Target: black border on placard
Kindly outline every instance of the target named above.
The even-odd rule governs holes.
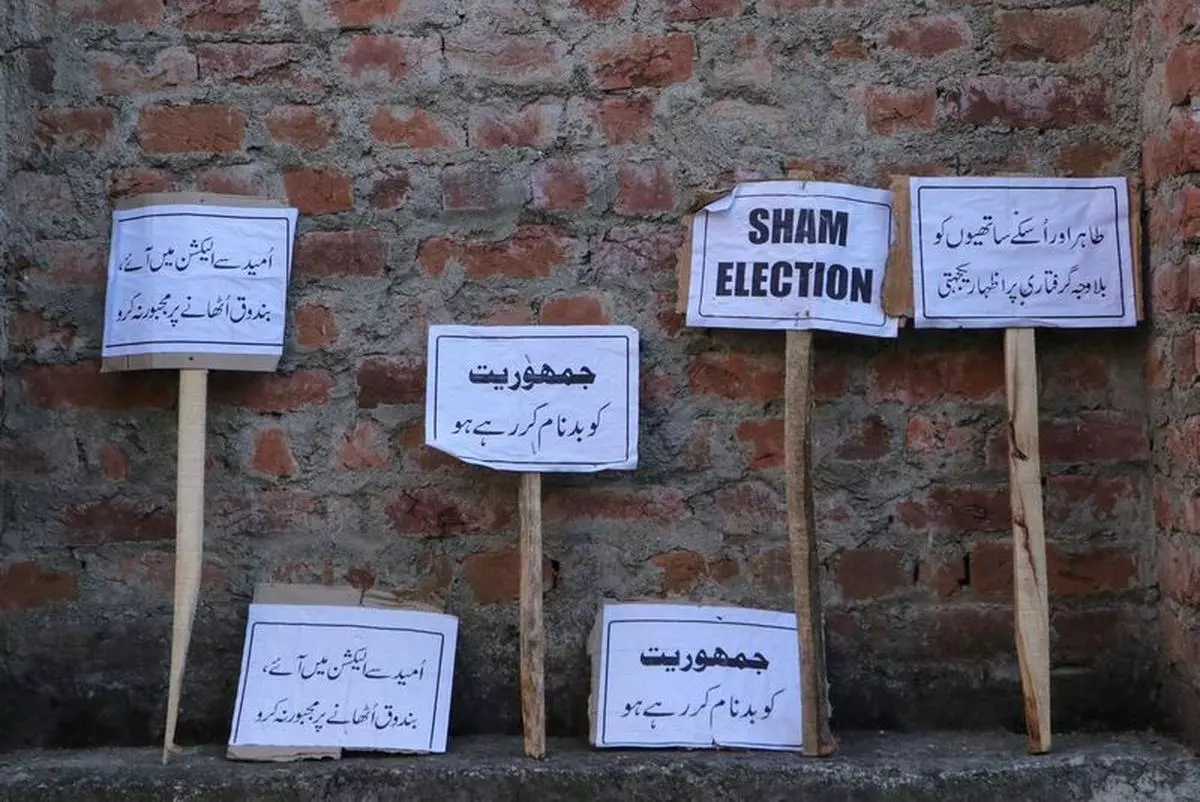
[[[802,320],[844,324],[868,329],[875,328],[882,329],[888,327],[889,317],[882,308],[882,298],[880,305],[882,322],[874,324],[840,318],[811,316],[807,317],[721,314],[705,314],[703,308],[706,298],[705,290],[708,261],[707,254],[708,222],[709,212],[704,212],[704,230],[701,247],[701,267],[699,300],[697,304],[697,314],[698,318],[773,321],[793,321]],[[735,201],[745,198],[826,198],[839,200],[854,204],[881,206],[887,209],[888,215],[887,233],[890,240],[893,223],[893,214],[891,204],[878,201],[872,201],[832,194],[761,193],[763,194],[738,194]]]
[[[609,699],[609,662],[611,658],[611,649],[612,629],[616,624],[637,623],[678,624],[707,624],[782,630],[795,632],[795,627],[736,621],[711,621],[683,618],[679,619],[625,619],[609,621],[605,629],[604,638],[605,662],[603,669],[604,679],[604,702],[606,706]],[[803,743],[788,744],[745,742],[736,744],[729,744],[733,748],[743,746],[782,749],[783,748],[803,748]],[[600,736],[597,745],[608,745],[605,736],[607,720],[606,710],[598,702],[597,709]],[[803,689],[800,687],[801,699],[801,710],[807,702],[803,697]],[[653,744],[646,744],[645,747],[653,747]]]
[[[440,343],[444,339],[483,340],[492,340],[557,339],[620,339],[625,347],[624,395],[627,401],[627,412],[624,417],[625,435],[625,452],[623,460],[628,462],[630,447],[630,417],[629,410],[635,409],[639,399],[630,399],[629,367],[631,356],[631,338],[625,334],[599,334],[577,335],[550,333],[540,335],[531,333],[519,335],[491,335],[439,334],[435,337],[433,357],[434,361],[433,404],[433,432],[435,441],[438,436],[438,408],[437,403]],[[547,464],[601,466],[619,462],[619,459],[606,462],[554,460],[536,460],[524,461],[503,459],[488,462],[498,465],[525,465],[534,466]]]
[[[927,189],[965,191],[990,190],[1042,190],[1107,191],[1112,193],[1117,235],[1117,261],[1121,311],[1115,314],[1051,315],[1034,311],[1024,315],[1017,314],[975,315],[967,316],[956,314],[928,315],[927,283],[922,280],[921,304],[923,317],[930,320],[988,321],[1009,319],[1014,320],[1098,320],[1121,319],[1126,316],[1123,252],[1120,240],[1121,230],[1121,220],[1119,214],[1119,197],[1116,186],[1080,186],[1072,184],[1042,184],[1022,186],[1018,183],[997,185],[926,184],[917,188],[917,202],[914,214],[918,227],[918,261],[913,270],[921,270],[924,263],[923,248],[923,218],[921,214],[921,193]]]
[[[110,349],[174,344],[211,345],[218,346],[273,347],[282,348],[286,337],[286,300],[287,286],[290,281],[291,257],[291,245],[293,234],[291,220],[286,216],[243,215],[210,213],[174,212],[162,212],[121,217],[117,222],[121,223],[150,218],[171,217],[185,217],[264,221],[282,221],[285,225],[289,251],[285,274],[284,296],[285,300],[283,312],[285,319],[279,340],[263,342],[198,340],[192,339],[160,339],[113,343],[102,343],[102,347]]]
[[[435,636],[439,639],[438,654],[438,665],[435,689],[435,697],[429,737],[429,750],[433,752],[433,742],[436,730],[437,712],[440,701],[441,679],[445,648],[445,633],[409,627],[392,627],[357,624],[348,624],[265,621],[256,621],[251,626],[247,636],[246,657],[247,665],[243,666],[243,671],[249,671],[249,662],[253,652],[253,643],[256,629],[260,626],[305,627],[315,627],[341,629],[376,630],[422,634]],[[248,681],[242,683],[237,702],[238,717],[234,725],[234,730],[231,742],[236,745],[242,717],[245,713],[243,704]]]

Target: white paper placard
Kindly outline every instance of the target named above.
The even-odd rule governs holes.
[[[148,206],[114,211],[109,258],[102,353],[104,358],[170,353],[190,353],[279,357],[282,353],[287,287],[290,274],[297,209],[181,204]]]
[[[502,470],[529,472],[593,472],[608,469],[632,470],[637,466],[639,341],[636,329],[624,326],[435,326],[429,329],[426,418],[426,443],[466,462]]]
[[[987,328],[1036,327],[1084,328],[1136,326],[1137,320],[1126,178],[914,178],[910,179],[915,326],[933,328]]]
[[[732,193],[707,206],[694,216],[687,321],[688,326],[751,329],[817,329],[881,337],[896,337],[898,322],[884,313],[881,295],[892,232],[891,195],[890,191],[824,182],[773,181],[738,185]]]
[[[445,752],[458,620],[454,616],[418,611],[328,605],[251,604],[230,746],[339,747],[346,749]]]
[[[736,747],[777,750],[801,750],[801,692],[795,614],[733,607],[653,604],[604,604],[600,614],[599,646],[593,679],[594,708],[591,743],[599,747]]]

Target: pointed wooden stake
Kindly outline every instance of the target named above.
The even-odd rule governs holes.
[[[520,565],[519,633],[520,641],[520,680],[525,753],[528,757],[543,758],[546,752],[544,674],[544,656],[545,644],[542,606],[543,598],[543,564],[541,510],[541,475],[537,473],[523,473],[521,477],[519,497],[520,539],[519,547]]]
[[[207,370],[181,370],[178,416],[178,434],[176,520],[176,555],[173,623],[167,714],[162,761],[166,764],[171,754],[179,751],[175,738],[182,684],[199,592],[203,547]]]
[[[802,740],[805,756],[829,756],[836,751],[837,745],[830,732],[817,544],[814,530],[811,473],[812,333],[808,331],[788,331],[786,335],[785,388],[785,452],[789,539],[801,672],[803,732]]]
[[[1038,432],[1038,403],[1035,330],[1023,328],[1005,330],[1006,379],[1009,422],[1009,445],[1010,485],[1013,537],[1016,639],[1030,752],[1047,753],[1051,745],[1050,677],[1048,594]]]

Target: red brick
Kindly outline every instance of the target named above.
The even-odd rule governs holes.
[[[642,162],[621,164],[618,174],[618,194],[615,206],[617,212],[623,214],[652,214],[674,211],[676,203],[674,180],[671,170],[661,161]]]
[[[319,110],[311,106],[292,105],[278,107],[272,110],[265,119],[267,130],[274,141],[280,144],[289,145],[308,150],[318,150],[327,146],[332,140],[335,127],[334,123]]]
[[[369,409],[384,405],[422,403],[425,397],[426,366],[423,360],[413,358],[391,359],[384,357],[368,357],[360,363],[356,375],[358,408]]]
[[[108,242],[91,240],[77,241],[65,241],[51,240],[39,243],[37,253],[41,270],[31,277],[37,283],[60,287],[79,287],[104,288],[107,272]]]
[[[968,579],[966,562],[961,554],[954,554],[943,557],[930,555],[921,559],[918,564],[919,582],[933,590],[938,597],[948,598],[959,594],[966,585]]]
[[[1046,551],[1048,585],[1051,597],[1080,596],[1119,591],[1129,588],[1136,575],[1136,564],[1132,554],[1122,550],[1111,548],[1098,548],[1086,553],[1069,554],[1052,545],[1048,545]],[[1012,544],[988,542],[977,545],[972,551],[971,568],[971,586],[977,596],[983,598],[1011,598],[1013,590]]]
[[[415,67],[437,71],[429,65],[440,63],[437,57],[440,44],[436,38],[430,40],[400,37],[382,34],[364,34],[351,37],[349,48],[343,58],[343,64],[350,77],[359,83],[378,83],[389,84],[404,80]]]
[[[570,76],[570,64],[564,44],[558,40],[539,35],[487,34],[453,34],[445,37],[445,55],[448,68],[452,74],[475,77],[500,84],[523,86],[566,83]]]
[[[792,581],[790,551],[785,547],[771,549],[753,556],[747,561],[751,580],[769,596],[789,595],[793,592]]]
[[[299,209],[301,215],[319,215],[351,210],[354,208],[352,184],[348,176],[333,167],[302,167],[286,170],[283,177],[284,185],[288,201]]]
[[[559,120],[562,114],[562,104],[552,101],[539,101],[525,106],[520,111],[509,113],[486,107],[475,107],[471,112],[468,126],[470,143],[473,148],[488,149],[529,147],[536,148],[549,148],[556,139]]]
[[[53,148],[99,150],[110,142],[115,126],[115,115],[111,109],[103,107],[87,107],[83,108],[52,108],[38,112],[34,137],[41,146],[48,149]]]
[[[912,354],[890,351],[876,358],[870,366],[870,381],[868,385],[868,399],[872,402],[896,402],[906,404],[923,404],[943,398],[968,401],[982,401],[1001,397],[1004,390],[1003,348],[992,350],[981,350]]]
[[[239,43],[212,43],[196,46],[200,79],[221,85],[232,84],[256,85],[261,84],[276,84],[293,78],[296,74],[296,67],[302,54],[297,45],[287,43],[268,44],[264,43],[245,44]]]
[[[844,599],[851,600],[866,600],[886,597],[910,588],[914,582],[911,570],[906,567],[906,556],[903,551],[871,548],[862,548],[842,553],[837,559],[835,574]]]
[[[929,131],[934,127],[936,95],[934,89],[912,89],[884,86],[869,86],[855,89],[852,95],[864,109],[868,126],[872,133],[887,136],[906,131]]]
[[[691,34],[675,33],[652,37],[635,34],[628,44],[595,52],[591,60],[597,86],[604,90],[626,89],[636,87],[661,87],[689,80],[692,75],[695,44]]]
[[[433,472],[460,467],[462,463],[454,457],[442,451],[425,445],[425,426],[421,423],[404,429],[401,435],[401,449],[411,463],[415,464],[421,471]]]
[[[987,490],[936,485],[920,500],[906,499],[896,504],[896,517],[901,524],[913,530],[921,531],[933,529],[951,533],[968,533],[1007,530],[1011,525],[1010,498],[1007,490]]]
[[[88,56],[102,93],[110,95],[126,95],[161,91],[165,89],[190,86],[198,80],[198,65],[196,57],[184,47],[168,47],[156,53],[152,63],[143,68],[136,62],[114,53],[93,53]]]
[[[120,542],[141,542],[173,539],[175,532],[174,514],[169,509],[124,497],[108,499],[70,506],[63,513],[61,517],[66,530],[68,546],[92,546]]]
[[[368,28],[375,25],[383,24],[391,20],[401,8],[403,0],[328,0],[329,9],[340,26],[344,28]]]
[[[377,230],[370,229],[334,232],[310,232],[300,236],[296,247],[295,264],[296,277],[303,279],[351,278],[376,278],[384,275],[386,263],[386,246]]]
[[[303,408],[322,405],[328,402],[330,392],[335,384],[333,377],[325,370],[310,369],[296,371],[290,374],[237,374],[229,372],[217,373],[213,382],[211,396],[218,405],[234,406],[257,412],[268,413],[292,412]]]
[[[1071,177],[1101,177],[1120,172],[1120,167],[1123,163],[1124,150],[1120,146],[1093,140],[1088,140],[1081,142],[1069,144],[1060,149],[1056,162],[1059,174]]]
[[[406,146],[417,149],[458,147],[464,143],[462,132],[458,130],[452,130],[448,123],[421,109],[404,109],[385,107],[379,107],[374,114],[370,126],[371,135],[377,141],[385,144]]]
[[[387,454],[385,450],[380,450],[376,444],[378,434],[376,425],[368,420],[357,422],[353,430],[342,433],[339,439],[339,466],[346,471],[372,470],[384,467],[387,462]],[[421,432],[423,437],[423,426]]]
[[[544,489],[543,514],[545,523],[555,524],[567,521],[637,521],[647,525],[664,526],[677,523],[688,516],[688,509],[680,491],[672,487],[659,486],[630,491],[615,489],[573,488]]]
[[[740,423],[736,431],[737,439],[750,445],[752,449],[747,467],[752,470],[761,470],[784,466],[785,461],[784,448],[784,422],[780,417],[771,419],[746,420]]]
[[[662,570],[661,590],[665,595],[676,595],[686,593],[706,574],[707,566],[704,555],[692,550],[675,550],[652,556],[649,561]]]
[[[133,24],[145,27],[154,27],[162,24],[164,7],[163,0],[60,0],[58,7],[67,11],[72,20],[95,22],[111,25]]]
[[[845,435],[834,451],[836,458],[851,461],[864,461],[880,459],[891,452],[892,429],[880,416],[872,414],[867,416],[853,428],[845,432]]]
[[[1109,461],[1141,461],[1148,458],[1149,445],[1145,422],[1140,416],[1114,411],[1081,412],[1076,419],[1046,421],[1040,426],[1039,443],[1042,460],[1047,463],[1100,462]]]
[[[386,514],[396,532],[402,535],[414,535],[422,537],[446,537],[477,534],[496,534],[505,532],[510,526],[515,505],[515,492],[512,500],[493,497],[487,500],[473,498],[469,501],[459,500],[435,488],[423,488],[399,493],[387,506]]]
[[[581,8],[592,18],[598,20],[608,20],[615,19],[625,8],[628,0],[572,0],[572,4]]]
[[[519,227],[509,238],[498,242],[466,242],[446,237],[427,239],[420,248],[419,260],[426,274],[436,277],[442,275],[449,263],[459,264],[464,268],[467,278],[472,280],[497,276],[512,278],[531,278],[547,276],[572,261],[573,242],[560,230],[551,226],[529,225]]]
[[[484,604],[510,602],[519,598],[521,558],[519,550],[511,549],[506,551],[470,554],[463,562],[464,578],[471,589],[477,602]],[[542,574],[543,591],[549,591],[556,583],[556,567],[548,558],[543,558]]]
[[[1200,96],[1200,43],[1179,44],[1168,56],[1165,67],[1164,90],[1170,103],[1178,105],[1183,104],[1193,97]]]
[[[997,51],[1002,61],[1031,61],[1068,62],[1085,55],[1104,39],[1105,31],[1114,29],[1116,22],[1111,14],[1097,8],[1078,7],[1069,9],[1020,10],[1002,11],[997,14]]]
[[[1200,237],[1200,186],[1187,184],[1174,191],[1165,205],[1171,210],[1166,237],[1152,235],[1152,242],[1159,243],[1181,240],[1185,241]]]
[[[736,560],[728,558],[719,558],[708,562],[707,571],[710,578],[719,583],[724,584],[737,576],[739,572],[739,566]]]
[[[19,310],[10,314],[5,324],[8,346],[15,353],[26,353],[43,356],[59,351],[73,351],[79,342],[76,328],[59,324],[52,320],[47,320],[41,313]]]
[[[665,5],[665,17],[671,21],[692,21],[696,20],[737,16],[742,12],[742,0],[669,0]]]
[[[1051,524],[1066,522],[1073,517],[1082,517],[1098,523],[1119,518],[1119,505],[1138,506],[1145,495],[1140,485],[1127,476],[1110,477],[1068,474],[1046,477],[1045,482],[1045,511],[1047,522]]]
[[[259,0],[177,0],[180,17],[181,27],[187,31],[220,32],[244,31],[251,28],[258,22],[260,15]]]
[[[739,354],[717,353],[707,353],[690,356],[688,367],[689,384],[693,393],[716,396],[732,400],[747,401],[770,401],[782,398],[784,373],[781,356],[744,356]]]
[[[22,476],[43,476],[52,473],[51,468],[46,456],[30,442],[16,442],[11,438],[0,438],[0,479]]]
[[[682,241],[682,233],[676,225],[648,232],[635,226],[609,228],[604,239],[597,246],[592,257],[592,263],[599,283],[610,282],[622,284],[635,276],[644,276],[646,280],[657,283],[663,276],[673,276],[677,259],[677,251]]]
[[[392,210],[400,207],[407,197],[411,184],[410,178],[407,171],[399,168],[393,168],[390,174],[376,181],[371,191],[371,204],[374,208],[382,210]]]
[[[1110,118],[1112,107],[1110,87],[1097,78],[1074,79],[1059,76],[1039,77],[978,76],[964,80],[962,90],[948,93],[949,110],[952,118],[979,126],[995,122],[1015,127],[1030,127],[1048,129],[1069,128],[1078,125],[1107,122]]]
[[[1082,399],[1091,396],[1108,395],[1114,388],[1111,368],[1119,360],[1111,350],[1098,348],[1085,351],[1075,350],[1046,356],[1042,372],[1043,377],[1039,391],[1040,396],[1057,402],[1069,399]]]
[[[862,0],[764,0],[760,7],[762,12],[773,14],[784,14],[816,8],[823,6],[843,7],[847,8],[858,7],[862,5]]]
[[[1163,38],[1173,38],[1185,33],[1190,28],[1200,28],[1200,10],[1192,0],[1167,0],[1157,5],[1157,20],[1161,26]]]
[[[832,58],[852,60],[866,60],[870,56],[866,45],[861,37],[856,36],[836,40],[832,42],[829,53]]]
[[[927,608],[913,626],[921,633],[928,632],[928,649],[935,660],[978,660],[1010,654],[1015,650],[1013,639],[1013,615],[1011,610],[971,606],[950,606],[939,608]],[[899,637],[906,645],[916,640]]]
[[[969,27],[960,17],[950,17],[919,16],[909,18],[892,26],[885,40],[888,47],[904,51],[919,58],[932,58],[957,49],[965,47],[970,44],[971,34]]]
[[[1159,583],[1163,593],[1169,598],[1193,607],[1200,606],[1200,548],[1194,538],[1180,537],[1166,537],[1159,544],[1157,569]]]
[[[231,153],[241,149],[245,130],[244,118],[239,110],[229,105],[208,104],[184,106],[144,106],[138,118],[137,135],[143,149],[150,153]]]
[[[441,177],[442,197],[442,209],[449,211],[488,211],[496,209],[501,205],[500,192],[500,178],[498,168],[485,164],[469,163],[444,167]]]
[[[307,351],[327,348],[336,343],[339,333],[335,318],[327,306],[316,303],[305,303],[296,308],[293,317],[293,324],[296,342],[300,350]]]
[[[297,466],[290,449],[286,436],[280,428],[272,427],[258,433],[255,439],[253,456],[250,467],[253,472],[261,475],[273,477],[290,476],[296,472]]]
[[[109,442],[104,444],[99,453],[99,459],[102,472],[106,480],[116,482],[122,481],[127,478],[130,466],[129,458],[116,443]]]
[[[1147,185],[1152,188],[1158,185],[1163,179],[1177,176],[1189,172],[1200,172],[1200,119],[1191,114],[1186,113],[1173,116],[1163,131],[1148,138],[1142,147],[1142,163]]]
[[[595,124],[600,128],[609,144],[614,145],[636,144],[643,142],[648,138],[654,119],[654,103],[650,97],[632,97],[618,96],[606,98],[591,107],[590,115]]]
[[[197,184],[201,191],[223,194],[265,197],[275,194],[272,187],[274,175],[268,175],[265,165],[252,163],[210,168],[197,174]]]
[[[107,194],[110,201],[126,197],[150,193],[173,191],[177,187],[178,178],[175,174],[165,170],[148,168],[130,168],[110,173]]]
[[[56,601],[73,601],[78,599],[78,577],[72,573],[47,570],[32,560],[8,564],[0,569],[0,612],[23,611],[44,606]]]
[[[600,299],[590,295],[575,295],[571,296],[562,296],[542,302],[539,313],[539,322],[546,325],[606,325],[612,322]]]
[[[531,176],[532,203],[535,208],[551,211],[579,211],[587,208],[588,196],[587,176],[582,169],[570,160],[562,158],[553,158],[538,163],[533,169]]]
[[[70,364],[54,365],[25,365],[20,370],[27,400],[36,406],[54,409],[81,409],[97,411],[120,411],[138,409],[160,409],[172,406],[174,399],[174,375],[164,372],[99,373],[99,362],[87,361]]]

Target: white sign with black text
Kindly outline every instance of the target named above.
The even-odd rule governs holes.
[[[230,746],[335,747],[350,749],[428,752],[445,752],[457,632],[456,617],[430,612],[350,606],[346,605],[251,604]]]
[[[1064,328],[1126,327],[1137,325],[1127,181],[1123,178],[1069,179],[1059,178],[912,178],[910,182],[915,326],[933,328],[1059,327]]]
[[[426,418],[426,443],[464,461],[501,470],[528,472],[593,472],[608,469],[632,470],[637,467],[639,342],[637,330],[626,326],[432,326],[429,331]]]
[[[179,204],[123,209],[114,212],[108,270],[102,352],[104,358],[170,353],[193,353],[279,357],[282,353],[287,292],[297,214],[294,208],[252,207]]]
[[[603,605],[599,616],[594,641],[593,704],[590,739],[596,747],[735,747],[778,750],[801,750],[802,704],[795,614],[733,607],[630,603]]]
[[[691,326],[755,329],[825,330],[881,337],[896,337],[898,321],[883,312],[882,291],[892,232],[891,195],[890,191],[824,182],[772,181],[738,185],[732,193],[708,205],[693,217],[687,324]]]

